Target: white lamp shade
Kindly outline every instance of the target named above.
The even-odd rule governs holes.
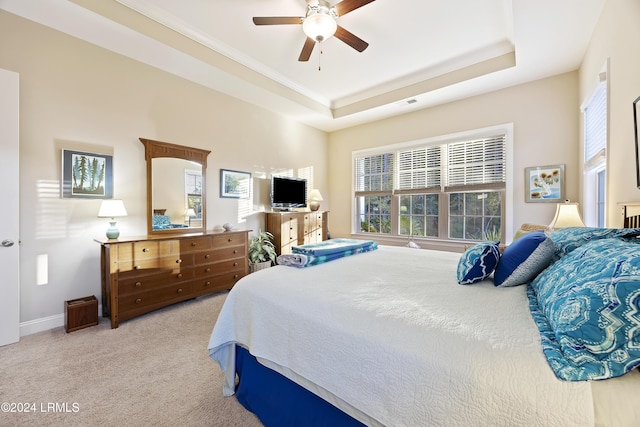
[[[185,213],[185,215],[189,217],[196,216],[195,210],[192,208],[188,208]]]
[[[306,35],[313,40],[320,42],[326,40],[334,35],[337,29],[337,23],[332,17],[324,13],[314,13],[306,17],[303,22],[303,30]]]
[[[106,199],[102,201],[98,214],[98,217],[114,218],[117,217],[127,216],[127,213],[124,204],[122,200],[110,199]]]
[[[317,189],[312,189],[309,194],[308,199],[312,201],[323,201],[323,198],[319,190]]]
[[[557,210],[554,218],[549,226],[549,229],[556,229],[570,227],[586,227],[581,217],[579,210],[578,203],[563,203],[561,204],[557,204]]]

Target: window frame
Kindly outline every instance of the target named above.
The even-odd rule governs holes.
[[[609,126],[610,108],[610,88],[608,76],[608,62],[607,60],[593,85],[593,89],[581,106],[582,132],[581,151],[582,171],[584,176],[582,194],[582,213],[586,225],[593,226],[600,224],[607,225],[607,205],[606,201],[607,195],[608,169]],[[594,153],[591,157],[587,158],[587,144],[588,133],[587,112],[596,98],[604,92],[604,131],[603,136],[605,140],[602,148]],[[604,191],[599,192],[598,187],[603,180]],[[604,205],[604,210],[598,209]]]
[[[351,176],[352,182],[351,195],[352,199],[351,212],[351,232],[353,237],[362,237],[375,238],[389,244],[395,244],[406,241],[408,236],[400,234],[400,194],[424,194],[434,192],[445,196],[439,202],[439,235],[444,237],[429,237],[413,236],[408,238],[419,240],[428,247],[441,244],[452,246],[468,245],[471,240],[448,238],[448,227],[449,193],[457,193],[469,189],[476,191],[502,191],[502,241],[507,244],[511,242],[513,235],[513,192],[514,184],[513,163],[513,123],[507,123],[498,125],[412,141],[404,142],[355,151],[352,152],[352,167]],[[422,148],[420,147],[441,145],[455,142],[468,141],[493,137],[499,134],[503,134],[505,138],[505,158],[506,162],[505,181],[502,189],[496,189],[496,184],[490,184],[463,189],[459,188],[447,188],[443,185],[434,191],[425,189],[411,190],[400,190],[396,189],[391,191],[392,201],[391,214],[392,232],[388,234],[361,232],[357,204],[357,197],[366,194],[356,191],[356,159],[369,156],[392,153],[396,156],[399,151]],[[394,169],[394,175],[399,172]]]

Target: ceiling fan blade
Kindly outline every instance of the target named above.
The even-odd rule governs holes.
[[[344,0],[334,5],[334,7],[338,16],[342,16],[354,10],[372,2],[376,0]]]
[[[308,37],[307,36],[305,43],[298,59],[298,61],[304,62],[309,60],[309,59],[314,48],[316,42],[312,39]]]
[[[364,51],[369,45],[369,44],[355,35],[338,25],[336,32],[334,36],[348,45],[360,52]]]
[[[294,24],[301,24],[304,18],[300,17],[253,17],[253,21],[255,25],[273,25]]]

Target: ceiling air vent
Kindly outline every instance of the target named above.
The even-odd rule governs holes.
[[[412,99],[408,99],[397,102],[397,105],[402,106],[414,104],[418,102],[415,98],[410,98]]]

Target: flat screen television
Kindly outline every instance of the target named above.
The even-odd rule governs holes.
[[[279,176],[273,176],[271,180],[271,204],[272,208],[283,210],[293,208],[306,207],[307,191],[307,179]]]

